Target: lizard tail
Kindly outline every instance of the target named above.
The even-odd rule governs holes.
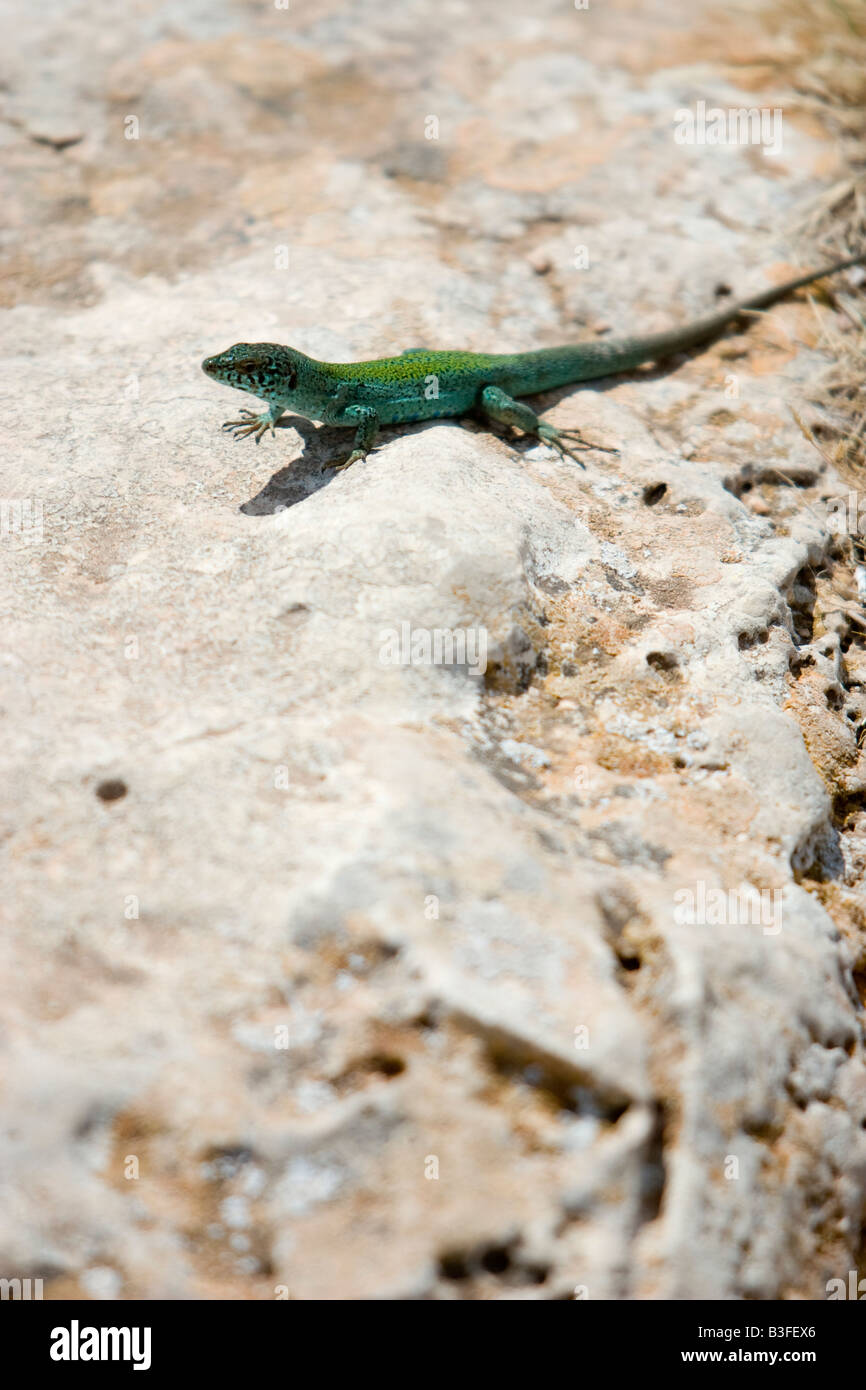
[[[572,383],[628,371],[639,365],[681,352],[714,337],[727,325],[744,313],[769,307],[793,291],[839,271],[866,262],[866,252],[862,252],[768,289],[688,325],[646,336],[576,344],[542,350],[525,356],[535,359],[536,374],[532,385],[522,384],[519,394],[531,394]]]

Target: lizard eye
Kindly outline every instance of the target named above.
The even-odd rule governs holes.
[[[257,369],[258,363],[250,358],[234,363],[235,370],[242,373],[252,373]]]

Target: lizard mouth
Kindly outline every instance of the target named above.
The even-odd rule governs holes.
[[[201,364],[202,369],[208,376],[215,376],[219,368],[219,363],[218,358],[210,357],[203,360]]]

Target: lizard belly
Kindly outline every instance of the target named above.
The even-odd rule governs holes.
[[[467,386],[442,390],[436,396],[425,397],[423,387],[409,395],[372,402],[382,425],[406,423],[459,416],[469,413],[478,402],[479,386],[472,384]]]

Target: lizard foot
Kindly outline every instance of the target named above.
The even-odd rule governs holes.
[[[561,429],[540,421],[538,428],[538,435],[541,440],[555,449],[561,457],[569,457],[576,462],[585,467],[582,461],[575,452],[575,449],[592,450],[614,454],[620,453],[617,449],[603,446],[585,440],[579,430],[575,428],[569,428]]]
[[[223,431],[233,432],[236,441],[254,433],[257,444],[269,428],[273,436],[275,434],[274,423],[269,412],[259,413],[244,409],[241,413],[241,419],[226,421],[221,427]]]
[[[362,450],[353,450],[349,456],[345,461],[326,465],[336,471],[342,471],[357,461],[363,461],[367,456],[367,452]]]

